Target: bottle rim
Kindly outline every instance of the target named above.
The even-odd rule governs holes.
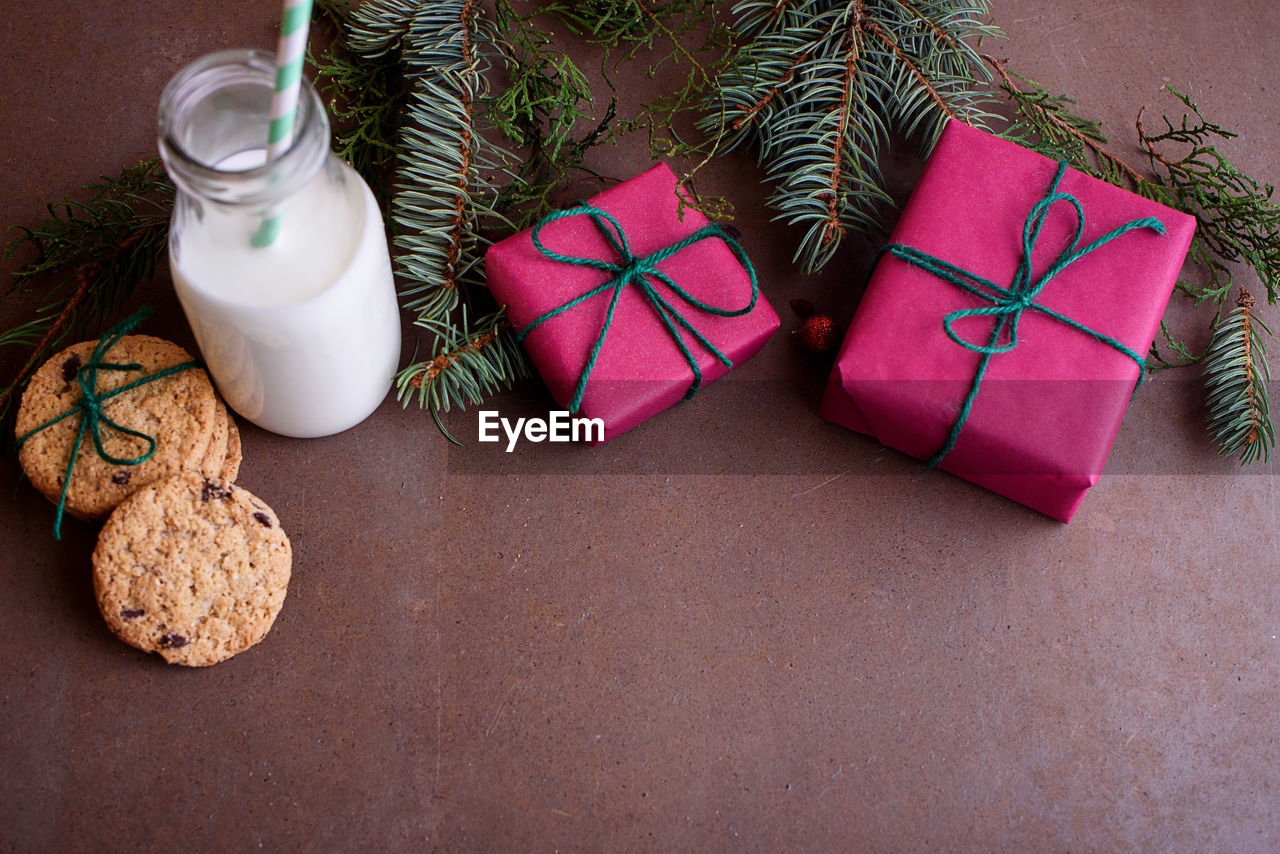
[[[211,201],[244,205],[261,205],[279,201],[299,189],[316,174],[329,150],[329,123],[318,94],[305,78],[301,82],[293,137],[288,148],[272,160],[246,169],[223,170],[195,155],[183,142],[184,130],[202,104],[231,86],[263,87],[268,104],[275,84],[276,56],[259,49],[229,49],[205,55],[183,68],[169,81],[161,95],[157,121],[159,150],[169,175],[182,190]],[[265,148],[269,118],[264,110],[262,118],[262,148]]]

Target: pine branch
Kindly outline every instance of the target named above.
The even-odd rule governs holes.
[[[741,132],[744,128],[753,124],[758,116],[784,89],[796,73],[809,60],[809,54],[805,52],[797,55],[795,59],[785,66],[778,76],[775,84],[730,124],[730,131],[734,134]]]
[[[415,11],[422,5],[421,0],[370,0],[359,5],[356,10],[343,16],[346,31],[345,40],[350,47],[366,59],[400,58],[405,49],[405,43]]]
[[[861,23],[861,29],[883,42],[919,85],[922,92],[946,118],[960,120],[959,116],[952,110],[942,98],[938,90],[932,86],[922,70],[903,49],[901,45],[871,19]],[[932,30],[937,30],[936,26],[926,19],[922,22]]]
[[[749,41],[718,76],[701,129],[726,148],[754,144],[776,189],[769,201],[783,219],[806,228],[794,257],[808,272],[820,269],[833,257],[847,231],[882,232],[881,210],[892,204],[878,163],[892,133],[916,139],[922,151],[929,151],[948,118],[983,126],[989,118],[986,68],[968,41],[999,32],[981,20],[987,5],[979,0],[742,0],[734,6],[735,30]]]
[[[1254,302],[1248,291],[1241,286],[1236,308],[1219,323],[1204,358],[1203,367],[1206,388],[1207,424],[1209,432],[1223,456],[1239,454],[1242,465],[1268,459],[1276,440],[1270,417],[1266,383],[1271,380],[1261,331],[1270,334],[1270,330],[1253,313]]]
[[[318,0],[314,8],[314,18],[331,30],[334,41],[318,56],[308,55],[315,72],[315,87],[327,101],[333,128],[332,148],[335,154],[348,162],[365,179],[384,209],[389,201],[388,171],[394,161],[403,111],[408,97],[408,88],[399,67],[398,52],[390,50],[377,56],[356,57],[347,41],[353,12],[348,3],[337,0]],[[374,36],[366,33],[366,50]]]
[[[12,438],[12,423],[23,388],[38,367],[71,338],[97,332],[133,292],[138,284],[152,276],[156,265],[167,251],[168,223],[174,192],[156,158],[123,170],[116,178],[102,177],[101,183],[84,188],[91,194],[86,202],[68,200],[48,206],[48,218],[35,228],[16,227],[22,233],[7,244],[2,257],[9,258],[29,247],[37,256],[16,270],[6,299],[42,288],[41,303],[32,319],[0,333],[0,347],[28,347],[29,353],[18,373],[0,389],[0,444],[7,449]]]
[[[392,218],[397,227],[393,239],[404,284],[401,289],[403,305],[424,320],[441,321],[459,305],[461,288],[482,284],[480,265],[487,242],[481,235],[481,222],[490,218],[503,222],[492,206],[499,192],[489,176],[510,172],[511,155],[488,142],[477,126],[478,103],[487,95],[486,55],[495,39],[475,0],[446,0],[442,2],[384,0],[363,5],[352,15],[347,44],[360,55],[375,58],[397,52],[412,87],[402,128],[396,191],[392,203]]]
[[[490,140],[494,130],[526,140],[546,154],[542,123],[556,114],[554,106],[575,106],[586,94],[585,80],[570,67],[550,61],[516,66],[511,46],[484,16],[477,0],[383,0],[361,6],[351,17],[347,37],[351,49],[368,58],[395,58],[411,86],[399,137],[396,191],[391,204],[403,307],[415,313],[415,325],[427,333],[434,359],[403,368],[397,377],[398,396],[405,406],[413,399],[428,410],[447,437],[440,414],[455,405],[474,403],[528,375],[526,358],[497,313],[485,316],[473,330],[466,319],[479,303],[489,301],[481,266],[491,231],[515,231],[515,226],[498,208],[512,209],[511,197],[502,198],[500,180],[521,184],[516,158]],[[495,61],[516,69],[515,91],[492,100],[486,74]],[[567,138],[571,119],[551,130],[550,159],[577,144]],[[502,16],[502,25],[514,27],[520,43],[528,49],[539,37],[522,30],[526,20]]]

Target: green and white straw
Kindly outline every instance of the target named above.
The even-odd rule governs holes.
[[[277,50],[276,76],[271,104],[266,161],[270,162],[285,152],[292,142],[297,111],[303,63],[308,37],[313,0],[285,0],[281,27]],[[277,210],[268,214],[253,237],[253,245],[260,248],[271,245],[279,234],[282,214]]]

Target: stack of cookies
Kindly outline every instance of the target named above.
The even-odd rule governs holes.
[[[267,634],[284,601],[291,570],[291,546],[273,511],[249,492],[234,485],[242,457],[239,429],[202,368],[196,366],[163,373],[193,361],[178,345],[146,335],[124,335],[99,354],[97,340],[74,345],[53,356],[36,372],[25,391],[16,420],[20,464],[36,489],[80,520],[106,519],[93,555],[95,593],[104,618],[117,637],[138,648],[159,653],[166,661],[195,666],[214,664],[250,647]],[[87,385],[101,402],[94,415],[78,411]]]

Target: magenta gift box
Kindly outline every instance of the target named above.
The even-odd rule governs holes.
[[[1163,225],[1163,235],[1148,227],[1135,228],[1069,263],[1048,281],[1017,321],[1017,345],[989,357],[959,344],[948,335],[943,321],[950,317],[952,331],[975,345],[1008,347],[1008,330],[992,340],[998,318],[976,312],[994,304],[895,254],[882,254],[839,352],[823,398],[821,415],[917,458],[930,461],[946,446],[954,424],[962,423],[954,444],[937,466],[1064,522],[1070,521],[1088,489],[1097,482],[1141,371],[1132,357],[1095,336],[1104,336],[1143,358],[1148,353],[1193,236],[1194,218],[1068,168],[1055,189],[1078,200],[1082,212],[1077,247],[1083,247],[1136,219],[1153,218]],[[890,244],[911,248],[1009,289],[1024,256],[1024,227],[1029,238],[1032,283],[1072,248],[1078,219],[1069,199],[1047,199],[1059,164],[1026,149],[954,121],[945,129],[894,231]],[[985,369],[966,418],[960,419],[963,406],[985,361]],[[1038,231],[1028,216],[1045,200],[1050,201]]]
[[[633,284],[622,289],[611,324],[588,379],[577,415],[603,419],[605,440],[624,432],[685,397],[694,379],[694,373],[655,307]],[[484,258],[488,285],[516,330],[524,330],[545,314],[611,280],[610,272],[549,258],[536,247],[531,228],[492,245]],[[708,225],[707,218],[689,206],[680,209],[677,176],[663,163],[634,178],[615,186],[588,200],[588,204],[610,214],[622,228],[631,254],[639,259],[672,246]],[[523,343],[557,404],[567,408],[606,320],[612,292],[607,290],[529,329]],[[656,267],[696,300],[723,310],[739,310],[750,304],[753,286],[747,270],[723,240],[709,237],[687,246],[658,263]],[[776,314],[761,295],[749,312],[731,318],[703,312],[677,297],[667,285],[651,276],[645,280],[735,366],[756,353],[780,324]],[[619,257],[593,218],[584,214],[555,219],[542,227],[539,237],[545,249],[561,254],[616,263]],[[703,386],[729,369],[682,328],[679,332],[701,371]]]

